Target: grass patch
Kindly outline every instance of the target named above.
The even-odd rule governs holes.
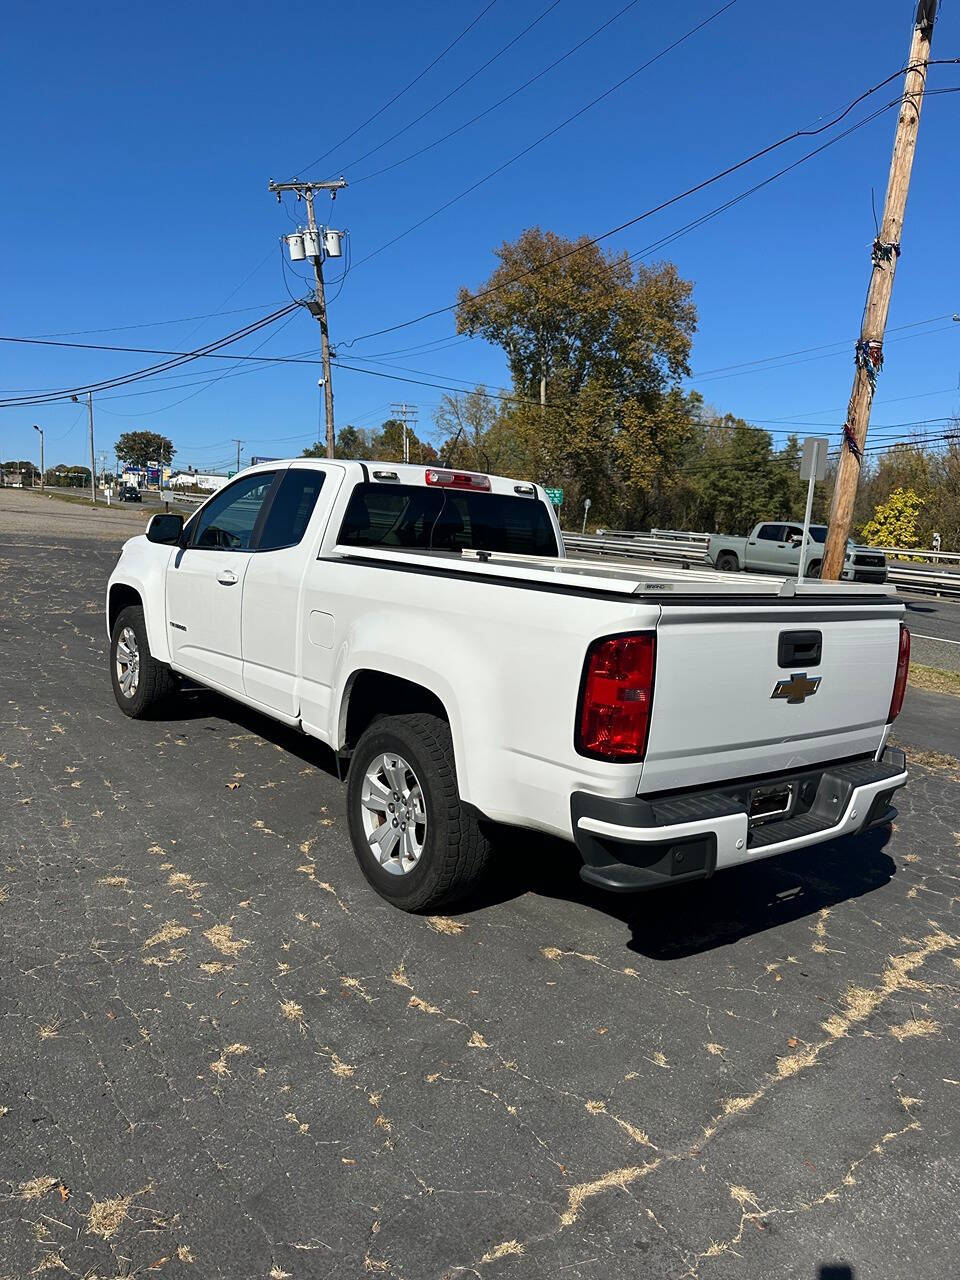
[[[899,745],[907,752],[908,768],[913,765],[925,768],[948,775],[954,781],[960,782],[960,759],[946,753],[920,750],[913,747],[905,747],[891,738],[891,745]]]
[[[960,696],[960,672],[947,671],[918,664],[911,664],[907,683],[917,688],[926,691]]]

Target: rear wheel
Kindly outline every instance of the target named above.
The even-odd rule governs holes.
[[[723,551],[717,556],[716,567],[718,571],[727,572],[735,572],[739,570],[739,562],[736,554],[730,551]]]
[[[428,911],[463,898],[478,884],[489,858],[489,841],[480,826],[478,815],[459,796],[450,728],[444,719],[424,712],[378,718],[362,735],[351,760],[347,796],[349,829],[356,857],[367,880],[387,900],[406,911]]]
[[[131,718],[142,718],[154,706],[169,694],[174,684],[174,679],[169,667],[153,658],[150,652],[142,606],[128,606],[121,611],[116,620],[112,631],[110,652],[111,674],[114,693],[120,709]]]

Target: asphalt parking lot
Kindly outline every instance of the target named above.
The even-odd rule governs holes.
[[[89,537],[0,518],[0,821],[0,1278],[62,1270],[79,1277],[439,1277],[749,1277],[939,1278],[954,1273],[960,1224],[960,1062],[957,1051],[960,944],[960,769],[915,767],[895,829],[766,863],[655,897],[612,897],[587,890],[566,847],[524,834],[504,837],[496,875],[482,898],[454,916],[421,919],[395,912],[368,889],[350,852],[333,759],[317,744],[206,692],[188,693],[155,721],[129,722],[114,706],[107,669],[101,594],[118,548],[119,526]]]

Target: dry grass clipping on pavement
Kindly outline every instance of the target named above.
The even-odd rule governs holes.
[[[932,692],[960,696],[960,673],[956,672],[943,670],[918,664],[912,664],[908,676],[908,683],[919,689]]]
[[[129,1215],[129,1209],[138,1196],[150,1190],[149,1185],[126,1196],[117,1196],[94,1202],[87,1215],[87,1232],[106,1240],[111,1239],[118,1231]]]
[[[144,942],[143,950],[159,945],[167,944],[187,935],[190,931],[189,927],[182,925],[175,921],[171,920],[164,923],[159,930]]]
[[[949,754],[936,751],[924,751],[908,746],[907,751],[908,764],[928,769],[932,771],[946,774],[954,781],[960,782],[960,759]],[[904,745],[891,738],[891,744],[900,746]]]
[[[29,1180],[20,1184],[19,1189],[20,1198],[24,1200],[35,1200],[41,1198],[57,1184],[57,1179],[49,1176],[43,1175]]]
[[[232,926],[225,924],[218,924],[205,931],[203,935],[211,944],[217,950],[223,954],[234,958],[245,948],[250,945],[248,940],[234,938]]]

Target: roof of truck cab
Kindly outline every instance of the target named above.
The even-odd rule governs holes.
[[[513,494],[520,485],[527,490],[533,489],[541,500],[546,501],[546,496],[541,486],[532,481],[516,477],[507,477],[485,472],[477,472],[440,463],[425,464],[380,462],[352,459],[336,459],[299,457],[276,459],[244,468],[233,477],[248,473],[267,472],[295,465],[309,468],[317,464],[341,466],[346,470],[357,471],[359,478],[381,482],[418,486],[426,486],[426,473],[431,470],[449,470],[464,474],[485,476],[490,482],[490,493]]]

